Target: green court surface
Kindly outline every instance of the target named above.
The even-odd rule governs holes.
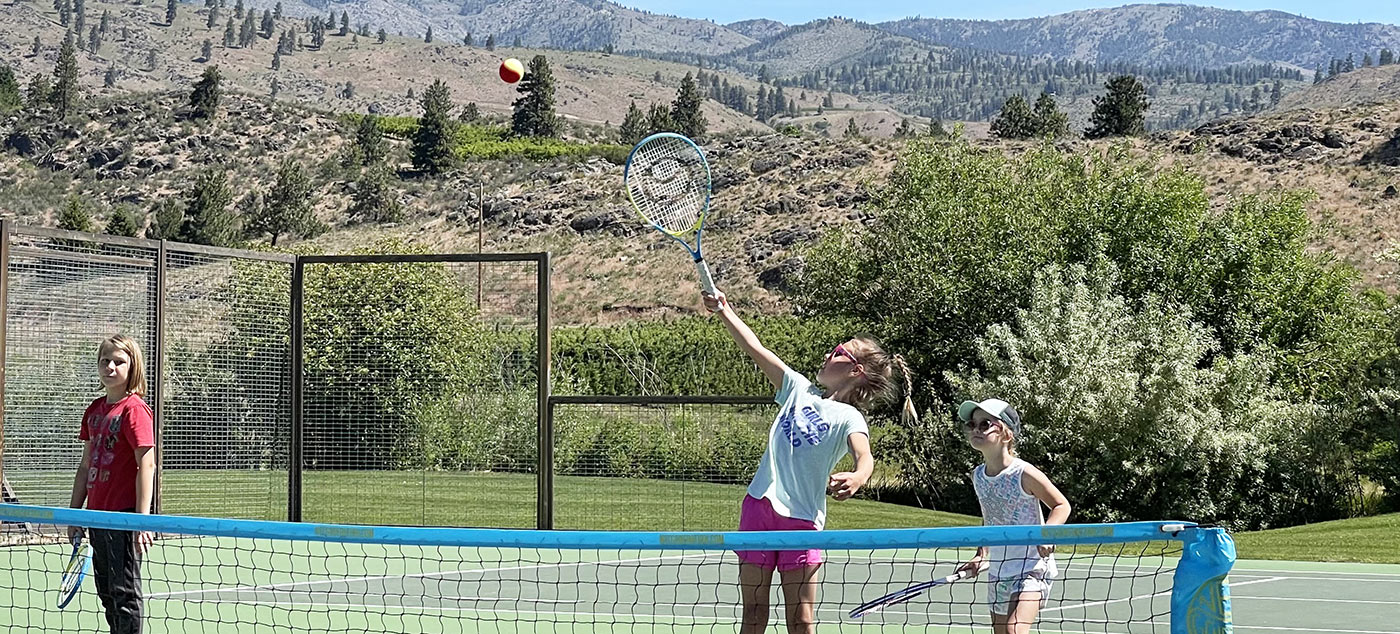
[[[736,557],[728,551],[569,550],[322,544],[222,538],[166,538],[153,547],[143,571],[147,632],[706,632],[735,632],[739,612]],[[1230,576],[1235,629],[1242,632],[1315,632],[1323,634],[1400,634],[1400,565],[1240,561]],[[863,602],[918,581],[945,574],[970,553],[952,549],[827,551],[818,612],[822,632],[989,632],[984,599],[988,587],[978,579],[937,588],[914,600],[856,620],[846,613]],[[1060,554],[1061,573],[1036,629],[1044,632],[1168,633],[1173,559],[1080,549]],[[73,605],[61,612],[54,608],[58,572],[67,558],[67,546],[52,544],[0,547],[0,566],[11,573],[0,589],[0,624],[15,632],[101,632],[100,606],[90,576]],[[783,631],[780,594],[774,590],[771,632]]]

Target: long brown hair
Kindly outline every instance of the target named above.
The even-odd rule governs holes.
[[[147,383],[145,375],[143,357],[141,349],[135,340],[125,335],[117,334],[106,339],[100,344],[98,357],[99,363],[104,354],[110,351],[118,350],[127,354],[130,359],[130,365],[125,393],[144,397],[147,391]]]
[[[861,378],[851,389],[853,405],[863,409],[874,403],[887,404],[894,402],[901,386],[904,395],[900,419],[907,424],[917,422],[918,416],[912,400],[913,387],[912,374],[903,355],[887,353],[877,339],[869,335],[862,334],[853,337],[854,346],[849,351],[864,368]],[[901,375],[903,385],[897,385],[894,375],[896,371]]]

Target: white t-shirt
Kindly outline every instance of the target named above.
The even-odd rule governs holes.
[[[822,398],[820,390],[801,374],[785,367],[783,383],[774,400],[782,407],[770,430],[768,445],[748,490],[748,495],[758,499],[768,499],[775,510],[782,516],[813,521],[818,529],[823,528],[826,514],[826,492],[830,474],[836,465],[848,452],[848,436],[856,433],[869,434],[867,423],[858,409],[841,402]]]
[[[987,475],[984,465],[977,465],[972,474],[974,487],[981,507],[984,525],[1043,525],[1043,516],[1040,501],[1023,489],[1022,476],[1028,464],[1016,457],[999,473],[994,476]],[[990,565],[990,577],[994,580],[1019,578],[1033,574],[1045,579],[1055,579],[1058,575],[1054,554],[1041,558],[1037,546],[989,546],[987,560]]]

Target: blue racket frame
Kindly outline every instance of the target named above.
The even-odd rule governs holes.
[[[68,563],[60,579],[60,594],[57,605],[57,609],[64,609],[78,593],[81,587],[82,583],[91,567],[91,555],[90,548],[84,545],[83,539],[79,537],[73,541],[73,550]],[[76,566],[76,571],[74,563],[81,557],[81,564]]]
[[[705,199],[698,216],[698,221],[694,228],[695,238],[694,248],[680,236],[653,221],[640,211],[631,196],[629,187],[629,201],[639,216],[655,229],[682,245],[691,256],[696,265],[702,287],[706,293],[715,294],[715,287],[712,276],[703,258],[702,251],[703,228],[708,215],[712,193],[711,185],[712,181],[708,160],[700,146],[684,135],[668,132],[663,132],[650,135],[638,142],[630,152],[624,166],[624,186],[628,182],[633,164],[633,159],[639,149],[657,138],[670,138],[680,140],[694,149],[700,158],[705,174]]]

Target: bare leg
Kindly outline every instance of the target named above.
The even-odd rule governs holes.
[[[1040,592],[1024,592],[1012,596],[1009,614],[1005,615],[992,614],[994,634],[1029,634],[1038,617],[1041,596]]]
[[[780,572],[784,598],[788,634],[814,634],[816,630],[815,612],[819,582],[818,576],[819,564]]]
[[[743,608],[740,634],[760,634],[767,628],[770,610],[770,589],[773,571],[753,564],[741,563],[739,575]]]

